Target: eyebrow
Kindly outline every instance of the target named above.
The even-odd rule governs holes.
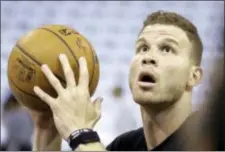
[[[165,41],[176,44],[178,47],[179,45],[179,43],[175,40],[171,38],[166,38],[162,40]]]
[[[166,41],[170,43],[174,43],[175,45],[179,46],[179,44],[175,39],[171,38],[164,38],[163,41]],[[141,38],[136,41],[136,45],[141,42],[148,43],[146,38],[143,37]]]
[[[143,37],[139,39],[136,41],[136,44],[142,42],[142,41],[146,43],[147,43],[147,40]]]

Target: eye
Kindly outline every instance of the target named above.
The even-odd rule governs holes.
[[[137,52],[147,52],[149,49],[147,45],[140,45],[142,46],[138,47]]]
[[[148,47],[147,46],[143,46],[141,50],[144,52],[148,51]]]
[[[165,53],[169,53],[172,52],[173,49],[171,49],[173,48],[168,45],[164,45],[162,46],[161,46],[160,50]]]

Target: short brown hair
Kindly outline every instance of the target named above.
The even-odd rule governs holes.
[[[173,12],[157,11],[148,16],[144,23],[143,27],[141,31],[147,26],[150,25],[156,24],[173,25],[178,27],[185,31],[185,32],[187,35],[193,46],[192,54],[191,56],[194,64],[199,65],[200,65],[202,56],[203,46],[197,30],[197,29],[189,20],[178,14]]]

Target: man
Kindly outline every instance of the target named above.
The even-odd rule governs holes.
[[[42,66],[43,72],[49,81],[58,93],[57,99],[51,97],[40,89],[38,86],[34,87],[34,92],[44,101],[50,106],[53,114],[40,114],[32,112],[36,126],[35,131],[34,150],[59,150],[60,146],[60,136],[64,139],[68,141],[72,149],[81,151],[86,150],[92,150],[96,151],[103,150],[148,150],[204,150],[204,147],[199,146],[202,141],[197,139],[197,130],[193,126],[198,120],[192,112],[191,103],[193,87],[199,83],[202,77],[203,73],[200,65],[203,47],[196,28],[192,23],[183,17],[175,13],[159,11],[148,16],[140,33],[136,42],[135,54],[130,67],[129,83],[134,101],[139,104],[142,116],[143,123],[143,127],[126,133],[115,139],[109,146],[105,148],[98,139],[96,133],[92,129],[100,117],[100,111],[102,98],[98,98],[92,103],[88,91],[88,74],[84,58],[79,59],[80,69],[80,75],[79,82],[75,82],[73,73],[65,55],[60,55],[59,59],[62,65],[67,83],[67,87],[63,88],[58,80],[52,73],[46,64]]]

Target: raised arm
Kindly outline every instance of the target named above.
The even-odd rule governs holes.
[[[43,113],[39,113],[32,111],[30,113],[34,123],[33,143],[32,147],[33,151],[60,151],[61,149],[61,141],[62,141],[61,137],[56,128],[51,114]]]

